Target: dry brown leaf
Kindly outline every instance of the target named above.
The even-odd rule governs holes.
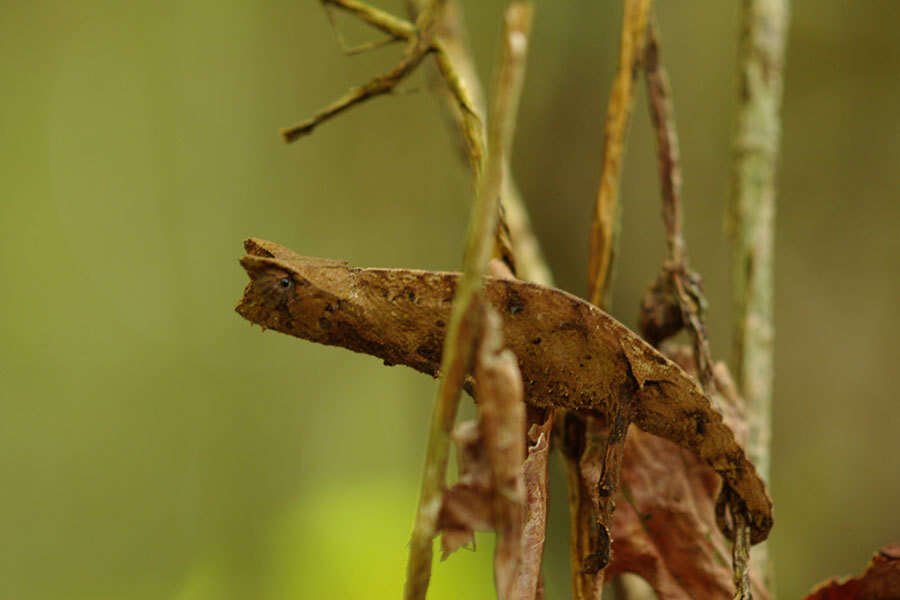
[[[457,450],[457,460],[459,471],[458,482],[444,491],[438,519],[437,529],[442,532],[442,561],[462,546],[474,546],[474,531],[487,531],[493,529],[492,510],[491,474],[485,448],[481,440],[477,421],[466,421],[458,424],[451,436]]]
[[[607,412],[617,398],[629,403],[634,422],[640,429],[668,439],[698,455],[724,479],[746,507],[754,544],[766,538],[773,523],[772,504],[762,480],[718,412],[711,405],[694,379],[616,320],[595,307],[563,291],[518,281],[485,278],[485,298],[502,315],[504,343],[517,357],[524,384],[526,401],[533,406]],[[236,310],[251,322],[305,339],[379,356],[388,364],[404,364],[436,377],[438,373],[444,336],[458,274],[423,271],[353,268],[337,261],[304,257],[272,242],[251,239],[244,243],[248,253],[241,261],[251,280]]]
[[[532,411],[531,419],[540,421],[531,427],[527,440],[525,434],[526,412],[522,396],[522,383],[514,355],[502,347],[499,317],[488,308],[475,362],[475,392],[478,399],[479,422],[463,422],[455,429],[452,437],[456,444],[460,470],[458,483],[444,492],[437,528],[442,531],[442,559],[459,548],[474,543],[474,530],[494,530],[497,534],[494,561],[495,584],[500,600],[536,598],[540,588],[540,573],[546,524],[547,478],[547,459],[552,418],[543,411]]]
[[[522,558],[523,547],[522,541],[524,510],[526,496],[523,469],[526,452],[525,426],[526,418],[522,381],[515,356],[508,350],[504,350],[500,318],[489,306],[485,312],[482,334],[474,367],[476,396],[478,400],[480,438],[485,448],[491,474],[489,493],[492,499],[492,522],[497,535],[494,559],[495,586],[499,600],[511,600]]]
[[[635,573],[647,580],[662,600],[697,598],[730,599],[735,594],[728,542],[716,526],[715,499],[720,484],[715,472],[692,454],[663,439],[632,428],[625,444],[620,496],[616,500],[617,509],[612,518],[613,559],[606,572],[609,577],[625,572]],[[715,380],[726,421],[742,440],[747,436],[747,428],[735,387],[723,363],[714,368]],[[665,353],[692,373],[695,369],[690,348],[672,346]],[[769,597],[759,574],[753,573],[751,583],[754,599],[763,600]]]
[[[807,600],[900,600],[900,544],[891,544],[876,552],[865,572],[861,576],[841,581],[833,578],[819,585],[804,599]]]
[[[534,422],[528,433],[529,445],[523,470],[526,494],[525,522],[523,528],[523,556],[517,578],[514,598],[542,598],[541,575],[541,568],[546,532],[548,489],[548,461],[550,445],[550,439],[554,418],[553,411],[548,411],[543,421]]]

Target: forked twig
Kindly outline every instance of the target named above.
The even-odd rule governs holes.
[[[479,176],[484,153],[483,113],[483,92],[467,42],[459,4],[454,0],[449,0],[442,19],[438,26],[436,44],[435,61],[441,81],[435,81],[435,89],[439,94],[465,149],[465,157],[473,171],[473,178],[476,182]],[[500,217],[498,238],[508,235],[508,240],[498,239],[498,256],[504,254],[508,247],[514,260],[514,272],[517,277],[546,285],[553,285],[553,278],[532,228],[528,214],[508,166],[504,171],[504,180],[501,201],[504,210]],[[424,2],[420,0],[407,0],[410,15],[415,16]]]
[[[333,6],[354,15],[371,26],[395,38],[409,40],[417,34],[415,25],[403,19],[398,18],[377,8],[356,0],[320,0],[325,7]]]
[[[331,0],[323,0],[323,5],[325,8],[325,12],[337,41],[346,55],[354,55],[359,54],[404,40],[410,37],[395,34],[389,32],[389,37],[355,46],[349,46],[344,39],[337,24],[332,11],[328,8],[331,3]],[[365,8],[371,8],[365,5],[361,6]],[[389,14],[387,17],[392,18]]]
[[[328,3],[344,8],[362,16],[366,22],[383,30],[397,37],[408,39],[408,44],[401,62],[390,70],[353,89],[303,123],[280,130],[286,142],[292,142],[299,138],[312,132],[317,126],[350,108],[371,98],[392,92],[396,85],[414,71],[428,53],[434,50],[433,41],[435,23],[446,0],[433,0],[418,20],[414,32],[410,33],[402,21],[360,3],[347,0],[327,0]]]
[[[462,379],[467,369],[474,336],[460,335],[461,327],[467,315],[480,313],[482,281],[490,260],[498,214],[498,204],[505,162],[511,143],[524,72],[527,43],[533,11],[530,4],[514,2],[507,8],[500,66],[490,109],[487,142],[488,152],[471,214],[463,272],[455,292],[450,322],[444,343],[441,370],[445,375],[441,382],[433,414],[419,504],[411,542],[404,597],[408,600],[425,598],[430,576],[432,553],[432,541],[435,535],[442,488],[445,482],[450,440],[449,435],[455,421]]]

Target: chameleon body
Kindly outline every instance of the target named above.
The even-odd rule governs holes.
[[[773,523],[772,504],[762,480],[729,429],[692,377],[623,325],[598,308],[564,291],[516,280],[485,277],[484,296],[502,317],[504,344],[516,355],[523,378],[526,402],[536,406],[607,413],[613,399],[630,400],[632,422],[645,431],[663,437],[691,451],[709,463],[743,503],[749,516],[753,544],[765,539]],[[246,255],[240,261],[251,279],[236,310],[253,323],[314,342],[341,347],[379,357],[387,364],[402,364],[437,377],[458,273],[395,269],[361,269],[339,261],[301,256],[278,244],[252,238],[245,242]]]

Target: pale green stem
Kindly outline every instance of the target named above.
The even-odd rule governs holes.
[[[488,115],[487,150],[483,173],[480,179],[470,218],[463,272],[457,285],[451,319],[444,345],[441,370],[445,375],[441,382],[432,418],[426,461],[415,524],[412,536],[404,597],[408,600],[423,600],[427,591],[432,561],[432,541],[436,533],[437,521],[446,474],[450,442],[449,435],[455,421],[461,385],[474,336],[467,335],[465,349],[459,342],[461,325],[473,301],[477,302],[493,247],[506,157],[511,146],[519,99],[523,82],[528,37],[533,11],[530,3],[512,2],[506,12],[503,45],[494,92]]]
[[[764,481],[769,482],[772,399],[774,322],[773,317],[774,251],[776,168],[780,136],[780,114],[784,53],[789,13],[789,0],[742,0],[739,60],[740,89],[737,128],[734,144],[734,175],[730,225],[733,241],[733,269],[735,316],[734,353],[737,381],[747,405],[750,424],[749,454]],[[755,552],[754,561],[769,584],[771,570],[763,548],[761,557]]]

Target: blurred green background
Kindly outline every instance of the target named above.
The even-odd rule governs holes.
[[[4,2],[0,30],[3,94],[0,112],[0,395],[0,599],[399,598],[435,382],[404,368],[387,368],[372,358],[255,330],[231,311],[246,281],[238,262],[242,238],[252,235],[282,242],[304,254],[339,257],[360,265],[457,269],[470,197],[469,175],[421,72],[401,88],[407,92],[359,107],[290,147],[281,143],[276,130],[307,117],[345,90],[395,63],[399,46],[352,58],[342,55],[317,2]],[[893,381],[897,375],[900,62],[895,2],[795,1],[788,52],[777,239],[777,369],[773,469],[777,522],[772,538],[779,595],[794,599],[826,576],[859,572],[879,546],[900,539],[900,408]],[[603,117],[617,51],[620,2],[539,2],[513,166],[560,286],[583,295],[587,262],[587,232],[600,164]],[[729,252],[723,233],[734,113],[738,2],[662,3],[657,11],[674,92],[683,157],[687,239],[693,262],[707,282],[713,352],[726,358],[730,348]],[[623,185],[624,229],[613,312],[629,325],[664,253],[653,142],[641,89],[630,138]],[[491,593],[490,536],[484,535],[477,553],[463,552],[437,565],[432,598],[488,597]],[[547,563],[548,598],[566,598],[565,495],[556,472]],[[503,3],[464,3],[481,75],[490,74]],[[357,44],[378,36],[342,17],[344,35]],[[378,5],[402,14],[400,0]]]

